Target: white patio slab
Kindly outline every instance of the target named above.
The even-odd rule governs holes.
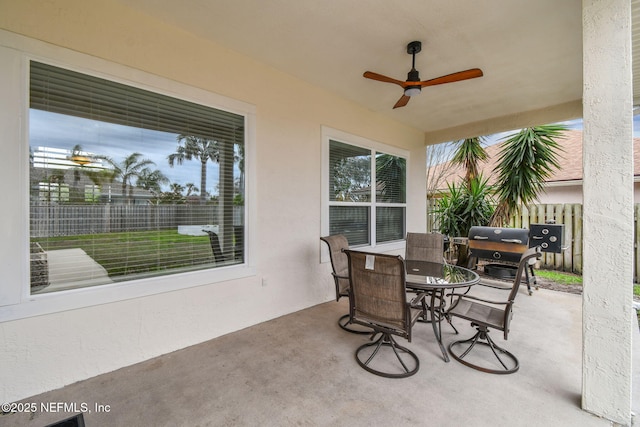
[[[40,293],[44,293],[69,289],[106,284],[114,282],[109,277],[106,269],[94,260],[83,250],[79,248],[72,248],[47,251],[47,260],[49,271],[49,279],[50,285],[43,289]]]

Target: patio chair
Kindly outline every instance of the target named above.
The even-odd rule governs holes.
[[[411,260],[424,261],[442,264],[446,263],[444,256],[445,244],[445,235],[436,232],[426,233],[418,233],[408,232],[406,236],[405,256],[405,260]],[[418,321],[430,323],[434,320],[426,318],[427,309],[425,316]],[[449,318],[445,315],[446,319],[457,333],[456,329],[451,322]],[[444,300],[439,300],[440,305],[444,304]],[[444,309],[437,312],[440,313],[445,313]]]
[[[330,258],[332,266],[332,274],[335,283],[336,301],[338,301],[343,297],[349,297],[349,289],[348,260],[346,254],[342,251],[349,248],[348,241],[344,235],[339,234],[322,237],[320,239],[327,244],[329,251]],[[351,320],[351,314],[347,313],[339,318],[338,323],[341,328],[349,332],[359,334],[371,334],[371,328],[364,329],[356,326],[354,329]]]
[[[513,354],[498,346],[489,335],[489,329],[495,329],[503,332],[504,337],[507,341],[513,310],[513,305],[519,289],[523,274],[528,266],[534,264],[541,256],[540,247],[533,247],[525,251],[520,259],[512,288],[506,301],[493,301],[476,297],[468,294],[458,294],[451,308],[447,311],[447,315],[457,317],[471,321],[471,325],[477,329],[476,335],[468,339],[456,341],[449,344],[449,352],[454,359],[467,366],[484,372],[496,374],[508,374],[516,372],[519,368],[519,361]],[[502,367],[501,370],[496,363],[494,368],[483,364],[483,366],[464,359],[469,355],[476,345],[489,348]],[[508,366],[500,355],[506,356],[511,362]],[[463,351],[457,352],[458,347],[468,345]],[[481,357],[478,363],[483,362]]]
[[[218,235],[214,232],[209,230],[204,229],[202,230],[208,234],[213,255],[216,263],[220,263],[225,261],[225,258],[222,252],[219,241]]]
[[[413,233],[409,232],[406,236],[405,260],[416,260],[434,262],[442,264],[445,263],[444,254],[445,242],[444,235],[437,233]]]
[[[413,375],[419,370],[419,359],[411,350],[398,344],[392,335],[404,337],[411,343],[412,328],[419,317],[423,315],[424,309],[419,307],[419,301],[424,300],[425,294],[419,294],[412,302],[407,302],[405,265],[403,259],[399,256],[345,250],[349,263],[349,272],[351,291],[351,319],[353,323],[371,327],[374,331],[371,335],[371,343],[366,343],[357,349],[355,355],[358,364],[366,370],[377,375],[390,378],[401,378]],[[379,339],[373,340],[380,333]],[[383,347],[387,351],[380,351]]]

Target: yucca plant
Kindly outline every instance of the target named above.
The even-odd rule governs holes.
[[[490,226],[503,226],[507,224],[511,215],[519,209],[519,204],[531,204],[543,190],[545,180],[551,176],[554,169],[560,168],[555,153],[562,150],[556,140],[562,138],[562,134],[567,128],[562,125],[555,124],[521,129],[517,134],[507,137],[504,141],[499,159],[494,171],[498,173],[495,188],[495,192],[498,203],[490,222]]]
[[[468,183],[457,186],[453,183],[448,185],[448,193],[439,200],[435,211],[438,215],[440,232],[449,236],[467,236],[471,227],[477,225],[483,226],[488,224],[494,211],[494,203],[491,187],[486,179],[479,175]],[[466,245],[458,245],[458,265],[465,265],[468,258],[468,249]]]
[[[465,178],[465,182],[468,186],[472,180],[478,176],[479,172],[479,163],[487,160],[488,156],[483,146],[484,141],[484,137],[475,137],[457,141],[458,146],[451,160],[451,164],[457,164],[463,167],[466,171]]]

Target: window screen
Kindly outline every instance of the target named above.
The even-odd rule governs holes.
[[[406,200],[406,159],[380,152],[376,152],[369,148],[361,147],[337,141],[329,140],[329,234],[344,234],[351,245],[369,245],[403,239],[405,234]]]
[[[30,182],[31,293],[41,293],[244,263],[244,159],[245,117],[239,115],[104,79],[32,61],[30,67],[30,108],[29,112]]]

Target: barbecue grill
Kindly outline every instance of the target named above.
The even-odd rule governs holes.
[[[494,277],[505,278],[513,277],[515,273],[522,254],[529,248],[529,230],[522,228],[503,228],[495,227],[475,226],[470,228],[468,239],[468,245],[470,252],[471,262],[475,257],[475,264],[480,259],[489,260],[500,264],[487,264],[485,267],[485,273]],[[525,270],[527,287],[530,295],[532,294],[529,278],[529,271]],[[531,266],[530,271],[535,285],[535,275]]]
[[[475,226],[470,229],[468,240],[469,249],[472,257],[501,262],[507,262],[518,263],[522,254],[527,250],[529,241],[529,230],[521,228],[509,228],[487,227]]]

